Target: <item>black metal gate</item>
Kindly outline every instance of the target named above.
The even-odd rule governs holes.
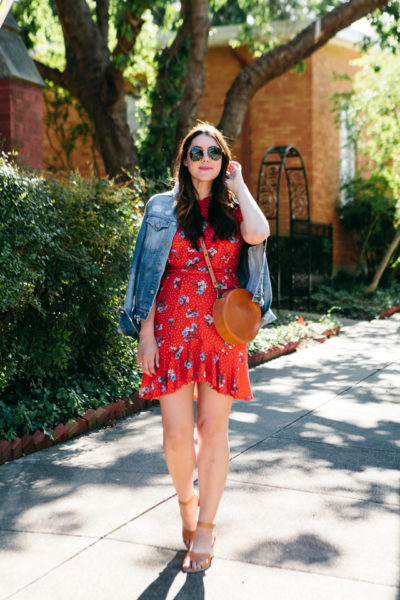
[[[273,290],[278,310],[282,303],[292,309],[299,302],[310,310],[311,276],[311,229],[309,193],[304,163],[300,153],[294,146],[275,146],[268,149],[263,156],[259,173],[257,200],[271,226],[271,236],[268,242],[268,254]],[[289,234],[288,238],[281,235],[281,223]],[[284,196],[287,201],[282,203],[280,196]]]

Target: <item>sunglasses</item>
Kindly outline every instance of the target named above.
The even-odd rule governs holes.
[[[221,148],[217,146],[212,146],[207,149],[207,153],[209,158],[215,161],[217,161],[221,159],[223,153]],[[194,162],[200,161],[204,156],[204,151],[199,147],[193,147],[189,152],[190,159]]]

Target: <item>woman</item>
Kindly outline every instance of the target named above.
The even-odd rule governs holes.
[[[246,345],[229,345],[216,332],[211,315],[215,294],[198,239],[203,237],[221,290],[240,287],[238,272],[242,271],[255,300],[260,302],[264,323],[275,319],[269,309],[271,298],[268,271],[266,266],[264,241],[270,233],[268,223],[243,181],[240,164],[232,161],[229,149],[221,133],[211,125],[200,122],[182,141],[175,168],[176,192],[154,196],[148,203],[136,244],[124,309],[120,309],[120,331],[135,337],[139,330],[138,363],[144,372],[139,395],[146,398],[159,398],[163,423],[165,459],[178,496],[182,521],[183,540],[188,550],[183,563],[183,570],[190,573],[204,570],[210,566],[215,538],[214,521],[225,484],[229,463],[228,422],[233,399],[252,400],[248,374]],[[194,430],[193,397],[197,397],[198,471],[199,497],[195,494],[193,486],[196,461]],[[240,256],[245,267],[239,269]]]

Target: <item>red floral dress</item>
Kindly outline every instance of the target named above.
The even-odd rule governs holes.
[[[216,296],[204,258],[202,250],[193,249],[183,231],[179,227],[173,239],[165,271],[156,300],[155,333],[160,355],[160,365],[154,376],[143,374],[140,392],[141,397],[154,399],[166,394],[172,393],[184,385],[193,382],[207,382],[219,393],[231,396],[236,399],[249,400],[253,399],[249,381],[246,344],[232,345],[224,341],[216,331],[212,316],[212,307]],[[227,290],[241,286],[236,275],[242,238],[240,234],[234,235],[228,240],[213,240],[214,230],[207,221],[203,233],[205,242],[220,290]],[[207,217],[209,198],[199,200],[202,216]],[[235,216],[240,223],[242,219],[239,207],[235,212]]]

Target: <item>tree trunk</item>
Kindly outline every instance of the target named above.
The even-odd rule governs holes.
[[[134,174],[138,164],[138,155],[128,126],[126,101],[122,73],[114,70],[114,80],[109,88],[106,81],[103,88],[102,102],[90,104],[90,113],[95,126],[97,144],[103,159],[107,174],[119,180],[127,179],[127,174]]]
[[[377,268],[372,281],[366,290],[367,294],[373,293],[377,288],[380,280],[389,262],[392,255],[400,242],[400,229],[397,230],[393,239],[380,262]]]
[[[325,44],[339,31],[376,9],[388,4],[388,0],[351,0],[348,2],[340,5],[311,24],[290,41],[277,47],[258,58],[238,73],[226,96],[224,108],[219,126],[232,145],[240,134],[246,112],[253,97],[259,88],[297,64]]]
[[[89,115],[95,126],[97,142],[108,175],[122,179],[127,178],[123,171],[134,172],[138,162],[137,152],[128,126],[123,77],[123,72],[117,69],[112,61],[108,47],[108,2],[99,0],[96,4],[97,23],[93,20],[88,4],[83,0],[55,0],[55,5],[63,31],[66,53],[66,68],[64,72],[36,63],[43,76],[66,88],[78,99]],[[135,16],[126,12],[122,20],[129,27],[132,34],[128,40],[125,35],[119,34],[116,51],[126,53],[132,50],[143,22],[140,16]],[[143,2],[142,13],[150,3]]]
[[[181,5],[181,13],[182,23],[171,46],[167,46],[159,57],[157,78],[153,98],[150,127],[146,152],[152,156],[159,168],[163,169],[173,161],[180,140],[194,124],[197,116],[204,86],[205,68],[205,61],[207,50],[210,23],[208,17],[208,0],[182,0]]]
[[[205,61],[207,52],[208,38],[210,26],[210,22],[208,16],[208,0],[190,0],[190,13],[191,35],[190,45],[184,91],[180,105],[179,118],[176,132],[175,145],[176,149],[180,141],[195,123],[198,113],[204,86],[205,70]]]
[[[160,162],[162,169],[173,160],[174,152],[174,133],[170,133],[174,120],[174,113],[179,109],[180,103],[168,101],[167,97],[179,95],[179,91],[184,85],[185,70],[183,66],[181,57],[190,36],[191,27],[190,0],[184,0],[181,4],[181,15],[182,23],[171,45],[164,48],[158,59],[158,69],[155,90],[152,100],[150,125],[147,143],[147,153],[157,160],[160,152],[164,155]],[[176,75],[179,70],[179,76]]]

